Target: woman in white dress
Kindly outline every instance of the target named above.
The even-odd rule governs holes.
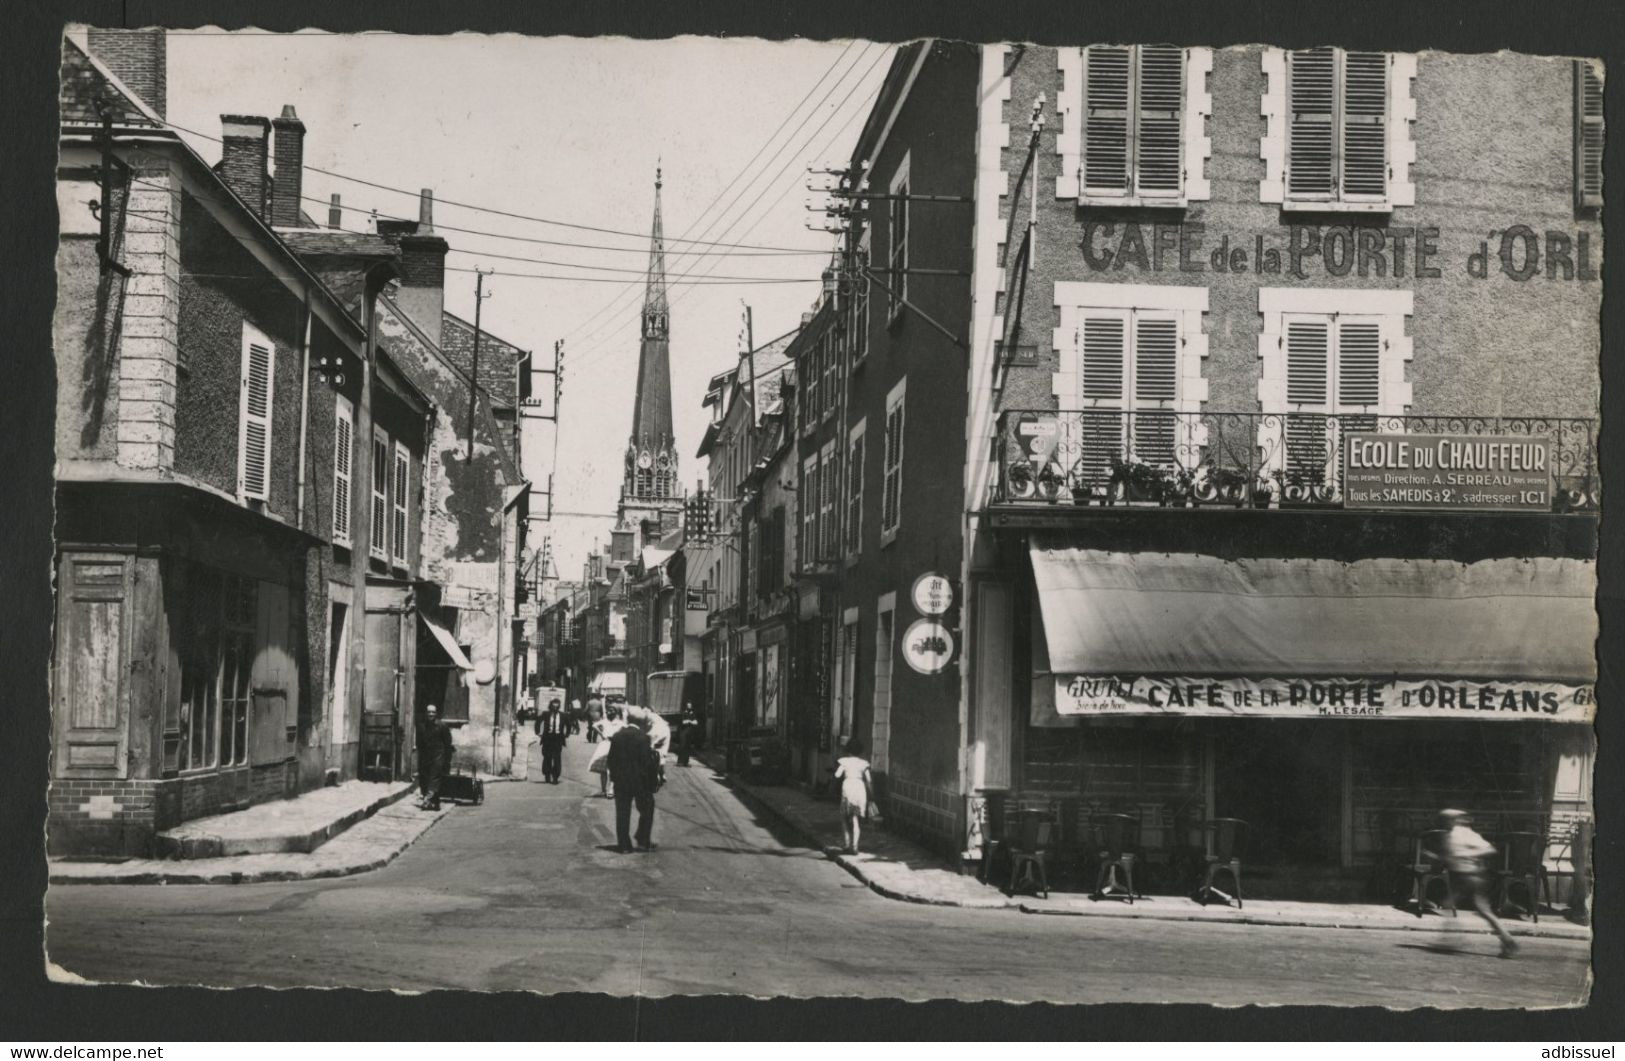
[[[608,769],[608,757],[610,746],[610,738],[626,724],[618,707],[614,705],[605,706],[603,717],[589,723],[598,734],[598,739],[588,765],[589,771],[599,774],[601,785],[601,793],[604,798],[610,798],[610,779]]]

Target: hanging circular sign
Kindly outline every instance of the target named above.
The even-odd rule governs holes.
[[[474,664],[473,677],[477,683],[483,685],[489,684],[496,678],[496,669],[494,661],[490,659],[481,659]]]
[[[912,598],[915,609],[920,614],[926,616],[939,616],[945,614],[952,605],[954,600],[953,588],[949,579],[942,575],[934,573],[925,573],[915,580],[912,590]]]
[[[905,659],[911,668],[921,674],[937,674],[944,670],[952,659],[955,647],[954,635],[948,628],[934,619],[920,619],[911,624],[904,633],[903,648]]]

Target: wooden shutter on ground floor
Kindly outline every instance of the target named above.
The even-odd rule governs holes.
[[[63,559],[55,650],[54,709],[57,739],[53,753],[54,776],[65,778],[123,778],[127,776],[127,711],[130,666],[126,618],[130,602],[129,561],[124,556],[112,555],[71,555]]]

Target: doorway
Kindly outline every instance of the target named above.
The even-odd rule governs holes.
[[[1337,867],[1341,860],[1344,752],[1348,736],[1336,722],[1259,719],[1227,722],[1218,734],[1215,751],[1214,804],[1217,817],[1239,818],[1249,822],[1249,861],[1268,866]]]

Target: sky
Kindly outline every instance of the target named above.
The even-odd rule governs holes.
[[[835,237],[805,227],[825,224],[822,213],[808,211],[808,167],[832,168],[847,161],[891,59],[891,47],[862,42],[782,42],[688,37],[662,41],[460,35],[448,36],[232,33],[204,30],[171,31],[168,41],[168,118],[210,162],[219,158],[218,138],[221,114],[277,115],[291,103],[306,126],[304,195],[320,202],[341,194],[345,229],[366,231],[369,212],[415,218],[417,189],[434,189],[436,230],[449,242],[446,306],[472,321],[476,269],[489,269],[481,326],[551,365],[555,340],[564,340],[565,370],[556,455],[546,421],[527,427],[528,467],[554,465],[554,554],[559,577],[575,579],[592,544],[608,542],[630,426],[656,167],[663,169],[674,415],[683,481],[691,486],[706,473],[695,453],[709,413],[700,406],[708,377],[734,366],[748,303],[757,345],[794,328],[817,297]],[[403,194],[312,171],[312,167],[410,192]],[[325,225],[326,207],[306,201],[306,213]],[[587,279],[541,280],[503,274],[526,273]],[[681,242],[678,237],[747,246],[723,247]],[[538,393],[550,388],[551,377],[535,378]]]

